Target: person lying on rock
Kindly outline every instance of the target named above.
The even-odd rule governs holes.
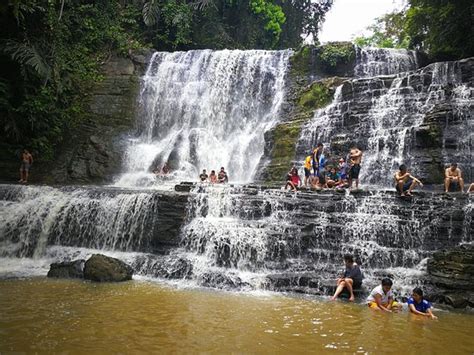
[[[363,278],[363,275],[358,264],[354,262],[352,254],[345,254],[344,257],[345,266],[346,268],[344,273],[341,277],[337,279],[337,286],[336,290],[334,294],[331,298],[331,300],[336,300],[343,290],[347,289],[350,295],[349,301],[354,301],[354,295],[353,290],[361,287]]]
[[[367,298],[367,303],[369,308],[376,310],[381,310],[387,312],[397,312],[401,306],[394,300],[393,294],[391,290],[393,284],[392,280],[388,278],[384,278],[379,286],[375,287],[371,292]]]
[[[462,173],[460,169],[458,167],[457,163],[452,163],[450,167],[445,170],[445,192],[447,193],[452,189],[455,191],[459,190],[459,191],[463,192],[464,190],[464,181],[462,177]]]
[[[423,185],[420,180],[411,175],[408,171],[406,165],[402,164],[399,167],[399,171],[395,173],[394,177],[396,186],[395,187],[400,196],[412,196],[412,191],[417,184],[422,187]]]
[[[408,304],[410,313],[423,316],[429,317],[432,319],[437,319],[437,317],[433,314],[431,309],[432,307],[431,303],[423,298],[423,292],[420,287],[416,287],[413,291],[412,296],[408,299],[407,304]]]

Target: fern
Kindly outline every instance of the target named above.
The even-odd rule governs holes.
[[[51,78],[51,68],[47,61],[37,48],[33,45],[26,43],[22,43],[14,41],[8,41],[3,48],[3,52],[10,55],[11,59],[17,62],[21,65],[31,68],[34,72],[46,82]]]
[[[144,23],[148,26],[152,26],[156,24],[158,22],[160,15],[159,1],[157,0],[149,0],[151,1],[146,1],[143,6],[142,14]]]

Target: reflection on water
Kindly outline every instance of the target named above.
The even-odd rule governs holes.
[[[472,315],[438,312],[439,321],[420,319],[405,313],[389,315],[369,310],[364,306],[302,298],[294,298],[272,294],[256,295],[197,290],[180,290],[152,283],[132,281],[120,284],[97,284],[80,281],[58,280],[36,278],[23,280],[0,280],[0,353],[12,351],[43,352],[153,352],[273,352],[328,352],[335,349],[347,352],[444,353],[449,351],[457,353],[472,353],[474,346],[473,338],[474,324]]]

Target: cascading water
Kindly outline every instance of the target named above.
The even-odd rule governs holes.
[[[378,48],[362,48],[356,47],[356,65],[354,69],[354,73],[356,77],[372,77],[382,75],[389,75],[412,71],[418,69],[418,62],[416,52],[414,51],[402,49]]]
[[[158,52],[153,55],[143,81],[140,99],[140,111],[138,117],[138,137],[131,141],[126,157],[125,171],[116,184],[136,186],[155,180],[150,170],[167,162],[172,169],[174,178],[195,180],[201,169],[214,170],[225,167],[232,181],[248,182],[252,180],[264,146],[263,134],[278,120],[278,113],[284,97],[284,80],[291,51],[250,51],[228,50],[220,51],[201,50],[195,51],[170,53]]]
[[[393,76],[384,76],[349,80],[337,88],[333,103],[327,107],[317,111],[313,119],[304,126],[298,144],[299,159],[303,160],[306,153],[319,142],[323,142],[327,147],[336,147],[333,152],[344,158],[351,144],[357,144],[364,152],[361,180],[368,184],[391,186],[394,174],[399,164],[404,163],[416,170],[421,164],[432,158],[413,154],[413,149],[417,147],[416,134],[420,126],[431,124],[426,120],[430,113],[439,109],[442,113],[447,111],[445,105],[453,109],[454,118],[446,117],[447,134],[458,134],[456,149],[445,150],[440,164],[456,161],[462,165],[467,177],[471,176],[473,167],[471,145],[473,135],[470,118],[474,104],[472,83],[463,80],[462,69],[457,62],[434,63],[414,72],[403,73]],[[460,128],[450,130],[448,126],[452,121],[460,123]]]

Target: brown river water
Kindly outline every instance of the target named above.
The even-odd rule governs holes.
[[[0,280],[0,353],[18,352],[63,353],[231,353],[363,353],[472,354],[474,350],[474,314],[437,310],[438,320],[423,319],[404,312],[397,314],[383,314],[360,304],[351,304],[341,301],[335,302],[307,297],[295,297],[272,293],[244,294],[197,289],[181,289],[153,282],[135,281],[118,284],[100,284],[78,281],[33,278],[22,280]]]

